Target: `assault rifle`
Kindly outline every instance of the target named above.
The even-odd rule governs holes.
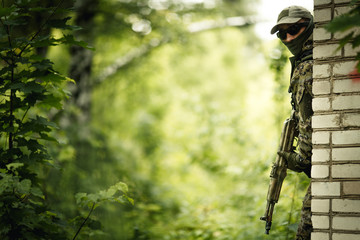
[[[278,202],[282,186],[283,181],[287,174],[287,167],[286,160],[281,156],[278,153],[276,159],[273,164],[272,169],[270,173],[270,182],[267,195],[267,204],[264,216],[261,217],[260,220],[266,221],[265,229],[265,233],[268,235],[272,224],[272,217],[274,209],[275,204]],[[294,147],[293,148],[294,141],[296,134],[296,123],[295,119],[294,112],[292,112],[291,117],[285,120],[283,128],[281,135],[280,143],[278,151],[282,151],[289,152],[293,151]]]

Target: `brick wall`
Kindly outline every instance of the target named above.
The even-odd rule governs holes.
[[[312,181],[312,217],[313,225],[312,240],[351,240],[360,239],[360,83],[349,79],[349,73],[354,70],[356,63],[355,58],[356,54],[360,49],[354,49],[349,45],[340,50],[336,51],[338,44],[338,40],[346,34],[330,34],[323,29],[324,25],[340,14],[347,12],[350,8],[349,4],[350,0],[314,0],[314,19],[315,23],[314,36],[314,45],[313,90],[314,96],[313,103],[314,115],[312,119],[313,134]]]

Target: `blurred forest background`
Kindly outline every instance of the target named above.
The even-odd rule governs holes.
[[[51,134],[59,143],[45,143],[52,158],[51,162],[55,167],[42,167],[39,174],[48,205],[54,213],[67,219],[87,215],[89,209],[76,206],[75,195],[80,192],[95,193],[121,181],[129,187],[128,196],[134,200],[134,204],[104,203],[92,212],[91,219],[78,237],[82,239],[207,239],[293,239],[299,219],[301,204],[309,180],[302,174],[288,172],[279,202],[275,208],[273,225],[269,236],[264,234],[264,222],[258,219],[264,214],[271,165],[275,158],[283,122],[290,114],[290,99],[287,90],[289,79],[288,53],[277,40],[265,41],[254,34],[254,24],[262,18],[256,12],[257,0],[77,0],[70,15],[72,23],[83,28],[73,32],[77,39],[86,42],[95,49],[66,45],[52,46],[38,49],[41,54],[53,62],[55,70],[76,81],[62,86],[72,94],[64,103],[62,110],[54,109],[39,110],[60,128]],[[61,36],[63,29],[51,29],[53,36]],[[58,1],[37,1],[39,5],[54,4]],[[73,1],[65,0],[63,6],[71,6]]]

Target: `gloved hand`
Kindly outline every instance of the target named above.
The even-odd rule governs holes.
[[[278,155],[282,157],[286,160],[287,164],[287,168],[294,171],[298,172],[302,172],[304,171],[306,175],[310,178],[311,176],[311,163],[309,160],[305,160],[298,154],[294,152],[290,152],[280,151],[279,150]]]

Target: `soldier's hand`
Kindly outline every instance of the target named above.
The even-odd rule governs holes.
[[[282,157],[286,160],[287,164],[287,168],[294,171],[299,172],[300,172],[304,171],[307,176],[310,177],[311,177],[311,164],[309,160],[303,160],[301,157],[301,156],[294,152],[279,151],[278,154],[278,155]]]
[[[303,169],[299,169],[297,161],[298,156],[299,155],[294,152],[292,152],[278,151],[278,155],[282,157],[286,160],[287,164],[287,168],[294,171],[299,172],[303,171],[301,170]]]

